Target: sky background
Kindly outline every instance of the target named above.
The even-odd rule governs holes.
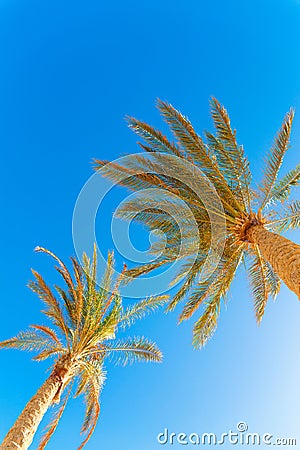
[[[295,0],[209,1],[193,0],[111,1],[8,1],[0,0],[0,96],[1,196],[1,315],[0,340],[11,337],[31,323],[42,322],[41,302],[26,286],[33,266],[50,282],[56,281],[52,262],[47,256],[33,253],[35,245],[46,246],[65,260],[75,253],[72,237],[72,214],[78,194],[92,173],[91,158],[113,159],[137,150],[136,138],[126,126],[124,116],[128,114],[164,128],[155,107],[156,97],[170,102],[190,118],[199,133],[211,126],[209,115],[209,99],[213,94],[227,107],[239,140],[244,146],[251,163],[255,181],[259,179],[265,153],[290,106],[297,110],[291,145],[282,173],[299,162],[300,134],[300,2]],[[191,345],[191,321],[177,327],[177,314],[157,314],[136,325],[130,332],[135,335],[142,334],[156,341],[165,355],[163,364],[138,364],[124,368],[107,365],[108,377],[102,396],[102,412],[96,431],[86,448],[92,450],[152,450],[161,448],[155,437],[166,427],[172,432],[225,432],[235,430],[237,422],[245,421],[252,432],[269,433],[277,437],[296,437],[300,448],[299,420],[300,416],[300,307],[295,295],[283,287],[275,303],[270,302],[261,326],[257,328],[244,270],[239,270],[226,306],[222,310],[218,330],[203,351],[194,351]],[[45,379],[47,363],[32,362],[28,353],[9,350],[0,353],[0,440],[4,436],[30,398]],[[79,431],[84,412],[82,400],[71,401],[58,428],[47,448],[73,450],[80,444]],[[127,191],[115,189],[96,222],[96,238],[104,253],[114,247],[110,234],[111,215]],[[148,245],[148,233],[139,229],[132,237],[137,248],[144,251]],[[292,232],[289,237],[300,243],[300,232]],[[117,255],[118,269],[122,266],[123,255]],[[31,448],[37,449],[38,435]]]

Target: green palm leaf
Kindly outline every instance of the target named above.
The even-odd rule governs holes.
[[[160,296],[156,296],[150,297],[138,302],[137,303],[126,308],[120,319],[121,325],[124,329],[128,326],[132,325],[138,320],[140,320],[148,314],[156,310],[160,307],[164,305],[169,299],[169,295],[162,295]]]
[[[132,117],[126,117],[130,128],[137,134],[145,140],[150,147],[151,151],[156,152],[163,152],[173,154],[179,157],[183,157],[185,156],[179,148],[174,144],[168,141],[168,140],[160,131],[156,130],[151,126]],[[142,147],[146,150],[147,148],[149,152],[149,147]]]
[[[123,365],[130,364],[136,361],[143,361],[162,362],[162,354],[158,348],[154,343],[143,337],[135,337],[133,338],[129,338],[125,340],[121,340],[114,343],[106,345],[106,349],[112,360],[115,364],[119,364]]]
[[[265,309],[270,293],[269,287],[267,281],[267,268],[264,260],[258,248],[256,248],[253,256],[251,264],[248,271],[250,279],[250,284],[252,289],[252,293],[254,300],[254,306],[256,318],[259,324],[265,312]]]
[[[294,116],[294,111],[290,110],[285,117],[281,128],[276,137],[273,145],[270,152],[267,160],[264,178],[259,188],[261,192],[261,202],[260,209],[266,206],[272,197],[272,191],[275,185],[278,174],[284,158],[285,154],[288,149],[289,142],[292,124]]]
[[[273,221],[268,224],[273,230],[280,232],[286,231],[290,229],[295,229],[300,227],[300,201],[295,201],[286,206],[284,214],[279,214],[279,219]]]
[[[1,342],[0,343],[0,348],[13,348],[21,350],[30,351],[34,351],[51,348],[53,345],[53,341],[48,337],[42,335],[36,331],[32,330],[22,331],[14,337]]]
[[[235,195],[243,205],[244,211],[250,208],[250,202],[251,202],[249,190],[251,181],[251,175],[249,167],[249,163],[244,153],[243,148],[237,144],[235,131],[232,130],[228,114],[225,108],[219,103],[217,99],[212,98],[211,103],[211,113],[216,131],[216,137],[222,145],[214,145],[212,146],[215,152],[218,163],[221,169],[221,173],[226,174],[226,177],[233,188],[236,187]],[[212,144],[211,135],[207,135],[210,137],[210,144]]]
[[[215,331],[217,326],[217,322],[220,312],[220,297],[215,296],[211,301],[207,303],[206,309],[199,319],[195,323],[193,329],[193,344],[195,348],[202,348],[211,337]]]
[[[294,168],[289,171],[279,182],[278,180],[270,193],[269,200],[266,205],[267,206],[272,203],[279,201],[283,202],[289,197],[292,188],[300,185],[300,164]]]
[[[214,274],[208,279],[203,282],[198,283],[186,304],[179,318],[179,322],[189,319],[207,298],[216,298],[220,299],[226,295],[229,289],[243,255],[243,246],[239,246],[230,254],[226,260],[222,261]]]

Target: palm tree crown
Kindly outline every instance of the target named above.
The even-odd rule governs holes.
[[[44,252],[53,257],[58,264],[56,268],[66,284],[67,290],[55,285],[56,293],[48,286],[40,274],[33,270],[35,280],[28,285],[41,299],[45,306],[44,313],[53,324],[53,328],[43,325],[32,325],[29,331],[21,332],[15,337],[0,343],[0,347],[34,351],[39,353],[32,359],[40,361],[54,356],[52,369],[61,375],[64,370],[69,372],[53,399],[53,404],[58,402],[59,406],[38,448],[44,448],[56,428],[75,383],[75,396],[85,394],[86,410],[82,431],[86,436],[80,448],[88,441],[96,425],[100,410],[99,395],[105,378],[104,365],[105,358],[113,358],[114,362],[124,364],[135,361],[161,361],[162,355],[156,345],[143,337],[127,338],[120,340],[115,339],[119,327],[125,328],[144,316],[148,312],[155,309],[167,300],[167,296],[154,297],[148,298],[124,309],[122,305],[122,299],[118,291],[122,276],[115,282],[113,281],[114,261],[112,252],[108,256],[107,267],[100,285],[96,281],[97,272],[96,249],[91,261],[85,254],[83,258],[84,263],[83,267],[72,257],[73,277],[65,265],[56,255],[38,246],[35,250]],[[61,395],[64,391],[64,397],[61,401]]]
[[[292,109],[286,115],[267,158],[263,180],[256,190],[252,188],[250,167],[242,146],[237,143],[235,131],[231,127],[227,110],[213,97],[211,103],[211,113],[216,133],[206,132],[203,140],[195,131],[190,121],[171,105],[159,100],[158,108],[163,118],[168,125],[175,139],[171,141],[164,135],[149,125],[132,117],[128,117],[129,127],[145,141],[139,144],[146,153],[129,156],[124,164],[95,160],[95,168],[108,177],[136,191],[143,189],[143,195],[123,203],[116,213],[122,218],[137,220],[154,230],[159,229],[165,232],[166,242],[156,244],[152,249],[153,253],[159,256],[151,263],[129,270],[126,275],[139,276],[165,264],[171,263],[180,257],[183,263],[175,281],[182,280],[181,286],[169,303],[168,310],[173,310],[178,303],[188,296],[178,321],[189,319],[202,305],[203,311],[193,328],[193,342],[196,347],[203,346],[216,327],[222,301],[228,292],[238,267],[242,261],[246,262],[252,290],[257,321],[261,321],[268,298],[276,296],[280,288],[280,278],[300,297],[300,246],[277,234],[300,226],[300,201],[289,201],[292,188],[298,186],[300,181],[300,164],[278,180],[278,173],[288,147],[294,113]],[[180,174],[184,172],[186,163],[199,168],[212,185],[222,204],[222,218],[226,224],[224,248],[219,262],[212,275],[206,279],[199,277],[209,251],[212,237],[210,212],[215,212],[213,205],[207,208],[197,193],[181,180]],[[162,155],[174,155],[175,171],[179,176],[170,176]],[[191,222],[186,213],[186,204],[198,228],[197,243],[191,226]],[[153,189],[148,194],[146,189],[155,187],[164,190],[164,198],[153,198]],[[181,229],[168,211],[173,211],[174,217],[182,217],[183,225]],[[197,174],[194,183],[202,183]],[[188,260],[193,256],[192,268]]]

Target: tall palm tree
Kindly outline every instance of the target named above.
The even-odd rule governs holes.
[[[280,279],[300,298],[300,246],[280,234],[287,230],[300,227],[300,202],[291,198],[290,193],[300,182],[300,164],[278,180],[278,174],[288,147],[294,113],[291,109],[286,115],[267,158],[263,179],[255,190],[251,185],[251,171],[242,146],[237,143],[236,131],[232,129],[227,111],[216,99],[211,99],[211,111],[215,132],[205,132],[205,140],[197,134],[190,121],[171,105],[159,100],[158,108],[174,137],[174,142],[151,126],[132,117],[128,118],[129,126],[144,142],[138,144],[145,150],[143,154],[129,155],[123,163],[95,160],[95,169],[111,179],[135,191],[143,190],[143,194],[126,202],[118,209],[117,214],[121,218],[137,220],[154,230],[159,229],[165,233],[166,241],[154,245],[152,253],[160,252],[159,256],[151,263],[129,270],[127,275],[138,276],[181,258],[183,264],[175,281],[181,280],[182,284],[168,304],[168,310],[173,310],[180,301],[187,299],[179,318],[180,322],[190,318],[201,306],[202,312],[193,327],[193,343],[195,347],[203,346],[216,329],[221,304],[231,285],[239,265],[244,261],[249,275],[257,321],[261,321],[269,297],[275,297],[280,289]],[[206,279],[199,277],[209,253],[212,238],[211,227],[211,213],[219,214],[225,225],[224,249],[219,262],[212,275]],[[222,213],[214,207],[213,202],[207,207],[197,193],[204,186],[199,169],[212,186],[221,203]],[[187,165],[194,167],[193,185],[200,188],[192,189],[186,181]],[[164,190],[164,197],[155,196],[152,188],[147,195],[147,189],[155,187]],[[172,155],[174,168],[170,173],[167,155]],[[196,225],[197,239],[190,215],[186,215],[186,205]],[[173,220],[172,216],[182,219],[181,227]]]
[[[28,449],[40,422],[50,405],[58,404],[57,409],[39,445],[39,450],[44,448],[55,430],[74,387],[76,396],[84,393],[86,409],[82,430],[86,435],[79,449],[83,447],[92,435],[100,413],[99,396],[105,378],[104,359],[114,357],[115,362],[151,361],[161,362],[162,354],[155,344],[144,338],[127,338],[123,340],[116,340],[116,334],[119,327],[125,328],[165,302],[166,296],[148,298],[124,309],[118,290],[123,274],[113,283],[114,261],[112,252],[108,256],[107,267],[99,288],[96,278],[97,273],[96,250],[91,261],[85,254],[83,258],[84,264],[82,268],[75,258],[71,258],[74,275],[74,279],[64,263],[56,255],[38,246],[35,251],[42,251],[53,257],[58,264],[56,268],[66,284],[67,290],[55,285],[57,296],[46,283],[40,274],[33,270],[34,280],[28,286],[38,295],[45,305],[44,313],[54,326],[54,329],[44,325],[32,325],[29,331],[21,332],[15,337],[0,343],[0,348],[16,348],[22,350],[39,351],[33,359],[38,361],[54,357],[51,374],[29,402],[2,442],[1,450]]]

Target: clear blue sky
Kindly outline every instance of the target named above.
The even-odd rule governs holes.
[[[93,157],[111,159],[136,150],[136,138],[127,128],[123,119],[127,113],[157,125],[162,124],[153,103],[157,97],[167,100],[187,114],[199,132],[210,126],[207,101],[212,94],[226,105],[251,162],[255,180],[259,179],[264,154],[289,107],[294,105],[297,110],[291,148],[284,171],[299,162],[300,134],[300,2],[295,0],[209,1],[110,1],[31,1],[1,0],[0,5],[0,128],[2,201],[1,240],[1,316],[0,339],[5,339],[41,320],[41,303],[26,287],[31,267],[37,268],[50,282],[55,280],[51,261],[44,256],[32,253],[36,245],[46,246],[65,259],[74,254],[71,230],[73,210],[78,193],[92,172],[90,163]],[[131,330],[133,334],[143,334],[157,341],[166,356],[162,365],[139,364],[126,368],[107,366],[108,378],[102,397],[102,413],[95,433],[86,448],[93,450],[154,450],[162,447],[156,442],[156,435],[166,427],[175,432],[226,432],[242,420],[248,423],[249,431],[268,432],[278,437],[297,437],[300,446],[299,422],[300,416],[300,304],[284,286],[275,304],[270,302],[261,326],[256,326],[245,275],[241,269],[222,314],[218,330],[203,352],[194,351],[191,346],[191,323],[176,327],[176,314],[153,316]],[[47,364],[31,362],[29,354],[13,351],[2,351],[0,355],[0,440],[45,378]],[[74,450],[79,442],[79,428],[83,414],[81,399],[70,404],[48,449]],[[109,234],[111,213],[126,192],[119,188],[97,223],[97,237],[103,249],[113,247]],[[139,230],[137,246],[144,250],[148,235]],[[300,243],[300,232],[289,235]]]

